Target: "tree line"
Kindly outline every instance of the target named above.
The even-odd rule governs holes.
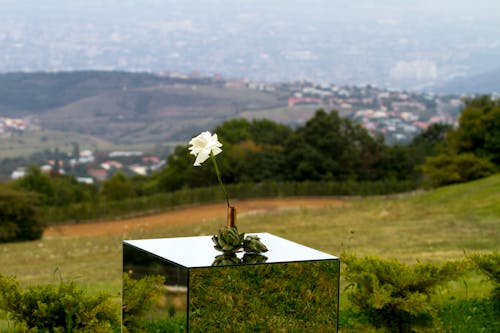
[[[498,172],[500,164],[500,101],[484,96],[466,100],[456,129],[444,124],[434,124],[418,135],[407,145],[387,145],[381,136],[373,136],[359,124],[340,116],[337,111],[318,110],[313,117],[302,126],[293,128],[267,120],[257,120],[235,119],[226,121],[213,129],[223,145],[223,153],[216,156],[224,183],[234,187],[240,184],[292,183],[314,182],[316,187],[309,186],[304,193],[320,195],[325,193],[320,187],[341,188],[331,183],[352,184],[375,182],[385,184],[401,182],[410,182],[419,186],[438,186],[473,180]],[[120,202],[141,201],[140,207],[152,209],[142,201],[164,194],[180,191],[183,198],[168,198],[173,202],[184,202],[189,197],[200,199],[200,195],[186,196],[186,191],[218,185],[214,167],[208,162],[199,167],[193,167],[194,157],[190,155],[187,144],[179,147],[168,157],[166,167],[148,177],[130,177],[118,172],[98,186],[78,183],[73,176],[56,174],[43,174],[38,167],[31,167],[24,178],[0,186],[0,241],[35,239],[41,236],[44,227],[35,227],[44,220],[41,213],[56,209],[77,206],[78,210],[69,210],[68,216],[73,212],[93,209],[98,206],[113,206]],[[370,194],[363,190],[346,193]],[[408,187],[394,186],[394,189],[408,189]],[[373,194],[386,193],[378,189]],[[365,187],[375,189],[379,187]]]
[[[256,120],[236,119],[227,121],[214,129],[223,145],[223,153],[217,156],[226,183],[276,181],[385,181],[389,180],[417,182],[423,186],[427,185],[438,186],[477,179],[497,172],[500,165],[500,101],[484,97],[465,100],[465,107],[459,119],[459,127],[455,129],[445,124],[434,124],[418,135],[407,145],[387,145],[381,136],[373,136],[359,124],[340,116],[337,111],[326,112],[320,109],[302,126],[295,129],[267,120]],[[197,168],[192,167],[193,157],[189,154],[187,145],[178,147],[173,154],[169,156],[166,168],[151,177],[146,183],[148,188],[158,191],[172,191],[187,187],[197,187],[217,184],[215,172],[209,163]]]

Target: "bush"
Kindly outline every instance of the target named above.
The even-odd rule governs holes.
[[[368,257],[362,259],[349,255],[344,255],[343,260],[346,265],[344,271],[344,278],[348,281],[350,292],[348,296],[353,305],[365,316],[372,325],[385,328],[391,332],[413,332],[415,328],[429,328],[434,331],[437,327],[431,328],[435,323],[439,309],[437,305],[432,303],[430,297],[434,293],[435,288],[461,276],[465,271],[466,266],[465,262],[448,262],[441,265],[417,263],[413,266],[405,265],[394,260],[386,261],[378,258]]]
[[[44,228],[36,208],[36,201],[34,196],[14,190],[4,188],[0,190],[0,242],[31,240],[39,239],[42,235]]]
[[[496,311],[495,313],[491,299],[473,299],[462,299],[449,301],[444,304],[439,316],[446,332],[455,333],[468,333],[472,332],[491,333],[496,333],[500,332],[500,317]]]
[[[187,188],[173,192],[156,194],[113,201],[91,202],[84,202],[63,207],[44,207],[44,215],[49,223],[65,222],[71,220],[77,221],[130,215],[135,214],[156,212],[184,205],[220,202],[224,201],[224,196],[218,185],[213,187]],[[240,200],[254,198],[306,196],[368,195],[384,195],[394,193],[407,192],[416,189],[416,183],[409,181],[376,181],[374,182],[270,182],[230,184],[226,187],[231,198]]]
[[[195,269],[190,273],[189,290],[189,332],[235,332],[242,333],[265,332],[334,332],[338,318],[337,312],[339,296],[337,288],[331,287],[339,284],[339,265],[337,261],[326,261],[292,262],[279,264],[228,266],[220,266],[215,269]]]
[[[474,180],[488,176],[495,173],[497,171],[495,165],[487,159],[478,157],[471,153],[465,153],[463,154],[453,155],[443,154],[433,157],[427,158],[425,163],[421,168],[424,174],[433,186],[441,186],[456,183],[460,183]]]
[[[146,319],[148,313],[158,301],[164,293],[164,278],[161,276],[147,276],[141,279],[134,279],[130,277],[128,273],[123,273],[123,301],[122,305],[123,313],[123,320],[122,324],[123,332],[143,332],[150,331],[145,329],[146,326],[153,326],[153,324]]]
[[[83,333],[102,333],[113,332],[113,327],[119,326],[119,317],[116,311],[116,306],[111,303],[109,295],[102,294],[92,297],[85,295],[83,290],[71,282],[61,282],[56,286],[49,285],[29,287],[25,290],[21,290],[17,281],[13,278],[0,275],[0,310],[7,312],[10,318],[18,325],[32,332]]]
[[[469,257],[479,270],[493,283],[494,287],[491,296],[492,302],[495,310],[500,316],[500,253],[495,252],[488,254],[474,254]]]

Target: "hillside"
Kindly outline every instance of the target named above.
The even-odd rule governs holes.
[[[265,109],[286,105],[285,100],[279,98],[277,94],[267,93],[241,86],[228,87],[223,81],[206,78],[180,78],[143,73],[105,72],[82,72],[40,73],[16,73],[0,74],[0,116],[18,117],[35,116],[42,128],[92,136],[118,144],[158,143],[168,141],[185,140],[199,130],[209,128],[244,111]]]
[[[117,143],[127,144],[134,143],[152,143],[176,140],[186,140],[197,132],[211,128],[229,118],[236,117],[240,111],[264,108],[279,104],[278,100],[273,96],[244,88],[227,88],[210,85],[178,85],[158,86],[105,92],[91,97],[84,98],[72,103],[46,112],[40,116],[41,127],[69,131],[96,136]]]
[[[100,94],[107,91],[119,90],[126,87],[133,88],[157,85],[170,80],[148,74],[142,74],[119,72],[81,71],[83,72],[37,73],[12,73],[0,74],[0,112],[5,115],[16,116],[20,114],[32,113],[36,114],[74,102],[84,98]]]
[[[500,68],[493,71],[478,74],[455,78],[434,87],[432,90],[439,93],[452,94],[490,94],[493,92],[500,92]]]

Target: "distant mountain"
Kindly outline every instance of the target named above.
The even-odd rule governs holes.
[[[435,92],[447,94],[490,94],[496,92],[500,92],[500,67],[496,70],[474,75],[454,78],[445,83],[436,86],[431,89],[429,89]]]
[[[126,144],[135,143],[158,143],[168,141],[184,140],[201,130],[209,129],[227,119],[237,117],[239,113],[276,107],[286,105],[286,99],[280,99],[278,94],[272,94],[248,88],[244,85],[227,85],[224,81],[208,78],[181,78],[142,73],[106,72],[89,72],[40,73],[22,73],[0,74],[0,115],[19,117],[34,114],[39,120],[42,128],[66,132],[74,132],[101,138],[114,143]]]

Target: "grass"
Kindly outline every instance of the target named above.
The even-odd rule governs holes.
[[[292,108],[287,107],[279,107],[261,110],[257,110],[247,111],[240,113],[240,116],[249,119],[269,119],[276,122],[287,124],[302,124],[314,116],[315,112],[319,109],[317,105],[300,105]]]
[[[0,151],[0,155],[5,158],[9,157],[28,156],[36,152],[51,150],[57,148],[61,151],[66,152],[72,152],[73,149],[72,142],[78,142],[81,149],[90,149],[94,150],[97,148],[105,150],[109,149],[113,146],[110,142],[96,138],[91,136],[81,135],[74,133],[67,133],[50,130],[38,130],[36,131],[27,131],[21,134],[16,134],[12,136],[0,138],[1,146]]]
[[[335,255],[350,251],[360,256],[373,255],[388,258],[395,258],[408,263],[423,261],[441,262],[446,260],[464,258],[466,253],[500,251],[500,174],[492,177],[469,183],[441,188],[433,191],[386,197],[346,198],[347,205],[320,209],[299,208],[292,211],[281,211],[259,215],[243,215],[238,217],[238,227],[242,232],[268,232]],[[118,301],[121,288],[121,240],[126,239],[187,236],[212,234],[225,222],[221,220],[204,220],[195,226],[189,225],[163,226],[152,230],[141,230],[111,236],[62,238],[56,237],[33,242],[4,244],[0,248],[0,274],[17,276],[22,285],[58,282],[60,278],[74,280],[92,292],[104,291],[117,296]],[[465,299],[469,297],[486,297],[491,287],[483,282],[483,277],[476,273],[472,273],[463,280],[454,283],[442,293],[445,298]],[[341,296],[341,308],[346,300]]]
[[[78,142],[81,150],[88,149],[95,151],[130,150],[149,151],[153,151],[157,145],[153,143],[135,144],[121,144],[123,145],[114,144],[109,141],[93,136],[80,134],[73,132],[65,132],[44,129],[35,131],[27,131],[21,134],[17,134],[7,137],[0,136],[0,155],[3,158],[11,158],[25,156],[29,156],[37,152],[41,152],[47,150],[51,151],[57,148],[60,152],[73,152],[73,142]],[[179,142],[168,142],[161,145],[173,149]]]

